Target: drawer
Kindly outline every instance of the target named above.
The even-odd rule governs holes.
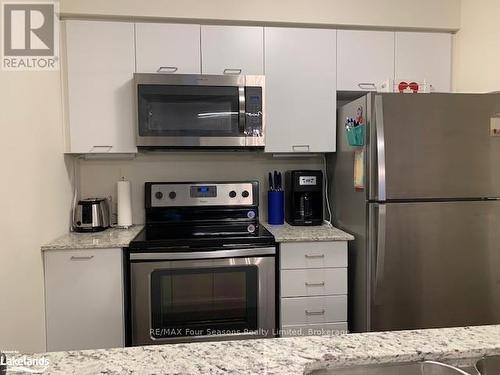
[[[347,295],[339,295],[337,296],[303,297],[297,298],[281,298],[281,326],[320,323],[347,322]]]
[[[293,269],[280,271],[281,281],[281,297],[289,297],[312,296],[340,294],[347,294],[347,268],[322,268],[318,269]]]
[[[347,333],[347,322],[338,322],[334,323],[314,324],[290,325],[282,326],[280,333],[280,337],[307,336],[334,335],[334,334]]]
[[[317,268],[347,267],[347,241],[331,241],[329,242],[310,242],[282,243],[280,246],[280,269]]]

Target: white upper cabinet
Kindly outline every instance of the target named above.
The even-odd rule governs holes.
[[[436,92],[451,92],[451,54],[452,38],[451,34],[443,33],[399,32],[396,32],[395,37],[395,78],[396,84],[401,81],[414,81],[418,83],[426,83],[431,85]]]
[[[134,23],[69,20],[65,22],[66,34],[68,107],[69,133],[69,153],[137,153],[135,143],[135,109],[133,91],[133,75],[135,68],[134,37]]]
[[[136,71],[139,73],[154,73],[158,72],[171,73],[194,74],[200,74],[201,70],[200,43],[200,25],[172,24],[148,23],[136,23],[135,27],[136,45]]]
[[[265,28],[266,112],[266,152],[335,152],[336,118],[336,30],[293,28],[271,28]]]
[[[381,84],[388,81],[392,82],[394,75],[394,32],[386,31],[337,30],[337,90],[342,91],[375,91],[380,90]]]
[[[231,74],[264,75],[263,40],[263,27],[227,26],[221,26],[201,25],[202,74]]]

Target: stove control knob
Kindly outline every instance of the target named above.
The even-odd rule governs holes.
[[[241,193],[242,195],[242,197],[247,198],[249,196],[249,192],[246,190],[245,190]]]
[[[231,198],[235,198],[237,194],[236,191],[233,190],[229,192],[229,197]]]
[[[176,197],[176,193],[175,191],[171,191],[169,194],[169,198],[171,199],[175,199]]]
[[[156,199],[161,200],[163,197],[163,193],[159,191],[155,193],[155,195]]]
[[[250,220],[251,219],[255,218],[256,214],[255,215],[255,211],[248,211],[247,216]]]
[[[256,229],[255,225],[251,224],[249,225],[248,225],[247,229],[249,233],[254,233]]]

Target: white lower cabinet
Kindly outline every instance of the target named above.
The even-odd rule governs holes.
[[[280,244],[280,324],[281,336],[318,335],[347,330],[347,242],[343,241],[333,242],[310,242],[284,243]]]
[[[124,315],[123,260],[122,249],[118,248],[111,249],[55,250],[44,251],[46,318],[47,351],[75,350],[120,347],[124,347]]]

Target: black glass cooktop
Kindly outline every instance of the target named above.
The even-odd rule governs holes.
[[[148,224],[134,239],[129,246],[130,250],[152,250],[156,249],[160,250],[179,251],[186,251],[186,248],[215,247],[222,247],[227,248],[231,245],[239,246],[270,245],[274,245],[274,237],[268,230],[258,223],[254,222],[244,222],[246,223],[224,224],[153,224]]]

